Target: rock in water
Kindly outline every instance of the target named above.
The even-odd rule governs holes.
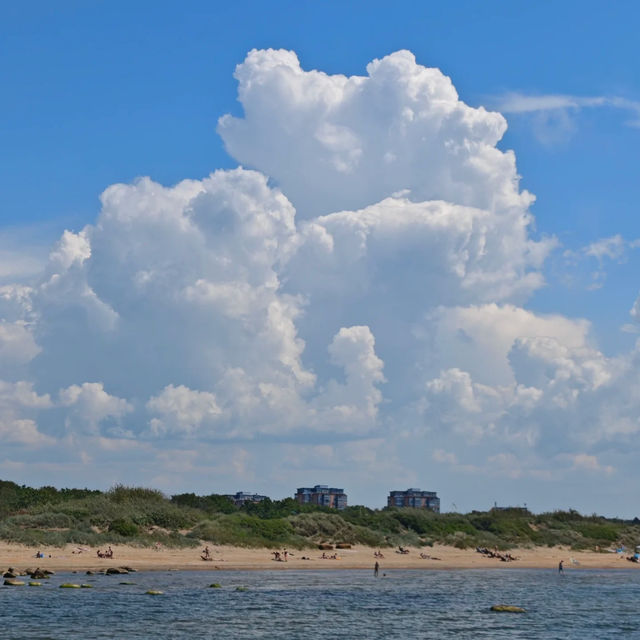
[[[31,581],[27,584],[29,584],[29,586],[42,586],[42,583],[38,581]]]
[[[22,581],[10,578],[6,578],[4,581],[4,585],[9,586],[23,586],[25,583]]]
[[[491,607],[491,611],[498,612],[521,613],[525,613],[526,611],[524,608],[516,606],[500,604],[501,605],[494,605]]]
[[[35,570],[31,572],[30,573],[30,577],[37,580],[42,579],[48,579],[49,575],[43,571],[38,569]]]
[[[149,595],[163,595],[164,593],[163,591],[157,590],[147,590],[145,593]]]
[[[72,583],[62,583],[59,588],[79,589],[82,587],[78,584]]]

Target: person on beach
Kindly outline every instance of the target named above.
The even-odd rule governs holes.
[[[563,565],[564,561],[562,560],[560,560],[558,567],[558,571],[561,575],[563,572]]]
[[[374,577],[378,578],[379,568],[379,564],[376,560],[374,567]]]

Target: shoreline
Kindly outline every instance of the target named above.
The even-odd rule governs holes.
[[[201,561],[200,552],[208,542],[198,549],[140,548],[113,544],[114,559],[97,557],[97,548],[68,545],[64,547],[27,547],[22,545],[0,542],[0,569],[4,572],[10,567],[20,571],[37,568],[59,572],[88,571],[100,572],[112,567],[118,568],[126,566],[139,571],[300,570],[372,570],[376,561],[380,564],[380,571],[399,569],[458,570],[481,569],[557,569],[559,561],[563,559],[565,570],[596,569],[640,569],[640,565],[626,560],[626,554],[589,551],[573,551],[564,547],[515,548],[509,551],[517,560],[512,562],[505,562],[485,556],[472,549],[459,549],[442,545],[410,549],[409,555],[398,554],[392,549],[382,549],[383,558],[374,557],[375,549],[362,546],[327,552],[327,556],[338,553],[338,559],[322,559],[322,552],[315,549],[292,550],[286,563],[273,560],[273,550],[209,545],[212,561]],[[35,558],[36,551],[44,552],[45,558]],[[421,558],[421,553],[430,557]]]

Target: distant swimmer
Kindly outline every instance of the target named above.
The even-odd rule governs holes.
[[[379,564],[376,560],[374,567],[374,577],[378,577],[379,569]]]
[[[559,573],[563,573],[563,561],[562,559],[559,563],[558,567],[558,571]]]

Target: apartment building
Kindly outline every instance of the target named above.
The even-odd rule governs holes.
[[[339,488],[331,488],[327,485],[315,485],[314,487],[308,488],[298,488],[294,498],[301,504],[310,504],[338,509],[344,509],[347,505],[347,496],[343,489]]]
[[[428,509],[437,513],[440,513],[440,500],[437,496],[437,492],[425,491],[415,488],[410,488],[404,491],[399,490],[395,491],[390,491],[387,504],[390,507],[407,507]]]

